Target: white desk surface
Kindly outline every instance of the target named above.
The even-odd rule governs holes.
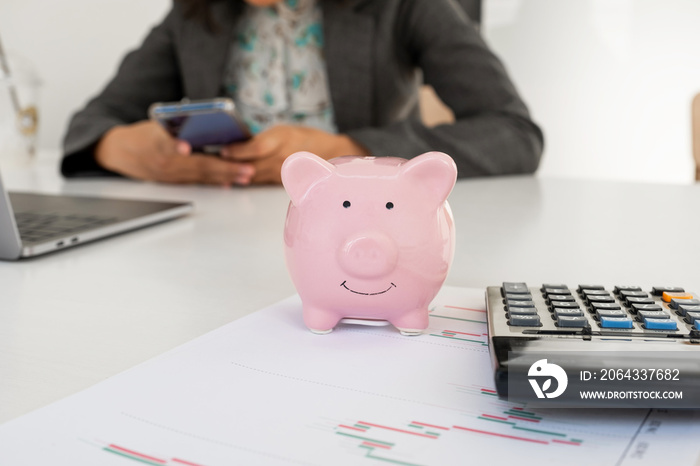
[[[192,216],[39,258],[17,262],[0,262],[0,423],[65,397],[231,321],[296,293],[284,265],[282,234],[288,199],[282,187],[223,188],[161,185],[117,179],[62,180],[53,164],[43,164],[32,169],[4,170],[2,179],[10,190],[194,201],[196,208]],[[678,285],[700,292],[700,220],[700,185],[664,185],[542,179],[527,176],[459,181],[450,198],[457,229],[457,251],[446,285],[482,287],[508,281],[525,281],[534,286],[546,282],[615,284]]]

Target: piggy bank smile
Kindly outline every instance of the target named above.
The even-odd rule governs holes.
[[[348,280],[341,282],[340,286],[353,293],[360,295],[370,296],[379,295],[383,294],[396,287],[396,285],[392,282],[391,282],[389,287],[383,290],[384,291],[370,292],[358,291],[350,288],[346,285],[347,281]]]

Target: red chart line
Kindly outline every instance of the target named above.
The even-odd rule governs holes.
[[[449,430],[449,428],[447,427],[439,426],[425,423],[414,421],[410,422],[413,424],[420,425],[425,427],[429,427],[444,430]]]
[[[482,414],[481,416],[491,418],[500,420],[507,421],[507,418],[503,417],[486,414]]]
[[[507,417],[514,419],[522,420],[532,422],[538,423],[541,422],[537,419],[531,419],[519,416],[516,416],[510,415]]]
[[[362,442],[362,445],[387,449],[391,449],[391,446],[385,445],[383,445],[367,441],[363,441],[365,442]]]
[[[446,305],[443,307],[449,308],[462,310],[466,310],[476,312],[480,312],[484,313],[486,312],[485,310],[477,309],[462,307]]]
[[[203,466],[203,465],[196,463],[191,462],[176,458],[172,458],[172,461],[176,463],[182,464],[188,466]]]
[[[410,431],[391,427],[375,424],[362,421],[359,421],[358,424],[366,425],[368,426],[375,427],[407,434],[423,437],[434,439],[438,438],[437,436],[415,432]]]
[[[337,427],[347,428],[345,429],[350,429],[362,432],[366,432],[366,429],[362,429],[360,428],[341,424]]]
[[[580,446],[581,444],[577,442],[567,441],[555,439],[552,439],[552,442],[560,443],[570,445]]]
[[[474,429],[469,428],[455,425],[454,428],[467,431],[485,434],[495,436],[517,440],[525,441],[534,443],[545,444],[549,444],[549,442],[545,441],[509,435],[486,431]]]

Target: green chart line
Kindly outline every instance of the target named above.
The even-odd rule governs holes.
[[[535,413],[533,413],[522,411],[510,409],[510,410],[502,412],[505,414],[514,415],[516,415],[527,418],[539,419],[543,418]]]
[[[109,447],[104,447],[103,450],[117,455],[131,459],[137,461],[147,464],[157,466],[163,466],[162,463],[155,462],[145,459],[134,456],[108,448]]]
[[[475,320],[460,318],[431,314],[432,317],[442,318],[454,320],[470,322],[486,324],[487,322],[485,321]]]
[[[493,419],[480,416],[479,415],[478,419],[490,421],[495,422],[512,425],[514,426],[516,424],[513,422],[500,420],[498,419]]]
[[[369,458],[382,461],[405,466],[422,466],[418,464],[406,462],[392,459],[374,455],[374,448],[366,445],[358,445],[362,448],[367,449],[366,457]]]
[[[566,434],[558,433],[556,432],[546,431],[534,429],[516,426],[513,426],[513,429],[515,429],[533,432],[535,433],[539,433],[557,436],[562,437],[566,437]]]
[[[337,431],[336,434],[354,438],[365,441],[367,441],[371,442],[388,446],[394,446],[394,443],[383,441],[365,437],[360,436],[343,432]]]
[[[431,336],[440,337],[449,339],[454,340],[458,340],[476,343],[483,345],[485,345],[482,341],[459,338],[444,335],[432,334],[428,334]]]

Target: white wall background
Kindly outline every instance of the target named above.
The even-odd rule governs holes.
[[[700,89],[700,0],[484,0],[483,34],[492,47],[501,56],[546,135],[546,152],[538,175],[547,176],[616,179],[684,183],[693,179],[690,131],[690,100]],[[32,60],[44,82],[40,102],[41,120],[39,147],[58,149],[69,116],[104,85],[126,51],[136,46],[169,9],[170,0],[1,0],[0,5],[0,34],[6,49]]]
[[[547,176],[617,179],[684,183],[695,179],[691,145],[690,106],[693,95],[700,92],[700,0],[484,0],[484,36],[504,61],[538,121],[545,129],[546,151],[538,174]]]
[[[124,54],[138,45],[150,29],[164,17],[171,4],[169,0],[0,0],[0,37],[7,52],[29,60],[33,63],[43,82],[39,98],[40,123],[38,147],[57,150],[60,146],[70,116],[99,91],[114,73]]]

